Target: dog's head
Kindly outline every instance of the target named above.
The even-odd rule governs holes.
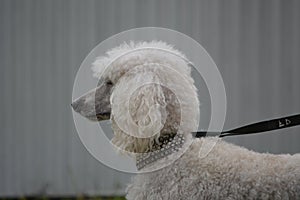
[[[188,134],[197,129],[199,117],[199,106],[196,89],[193,80],[190,75],[191,70],[183,54],[166,44],[161,42],[146,42],[136,44],[132,43],[123,45],[108,52],[106,56],[98,58],[94,63],[93,69],[96,77],[100,79],[97,87],[76,100],[71,104],[74,110],[90,120],[99,121],[108,119],[112,119],[112,127],[115,135],[112,142],[123,150],[137,153],[150,151],[154,143],[158,142],[159,138],[167,134],[177,134],[175,133]]]

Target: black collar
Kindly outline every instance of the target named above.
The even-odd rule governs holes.
[[[139,153],[136,157],[136,165],[138,170],[139,170],[152,163],[175,152],[179,151],[179,150],[183,145],[185,140],[183,135],[174,133],[175,134],[165,134],[159,138],[159,143],[154,144],[153,148],[151,151],[144,153]]]

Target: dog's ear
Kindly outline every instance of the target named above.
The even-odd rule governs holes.
[[[158,136],[161,130],[164,126],[167,117],[166,106],[166,102],[163,87],[160,83],[159,78],[152,73],[144,72],[142,73],[127,74],[120,82],[119,86],[116,87],[112,98],[113,105],[112,106],[113,117],[118,125],[124,131],[135,137],[142,138],[146,138],[154,136]]]
[[[130,108],[130,113],[133,120],[138,127],[139,136],[146,137],[150,137],[159,134],[165,123],[166,119],[166,103],[162,85],[158,83],[149,83],[142,86],[135,91],[131,99]]]

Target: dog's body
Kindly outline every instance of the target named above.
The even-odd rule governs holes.
[[[125,44],[111,51],[106,56],[98,58],[93,67],[96,77],[103,79],[103,83],[97,88],[73,103],[73,109],[92,120],[100,120],[110,116],[115,137],[111,140],[120,150],[134,156],[140,153],[153,153],[154,146],[159,144],[159,139],[168,134],[173,133],[182,135],[185,139],[185,147],[150,164],[141,169],[142,173],[133,178],[133,182],[127,189],[127,199],[136,199],[217,199],[300,199],[300,155],[276,155],[256,153],[225,142],[218,138],[191,139],[191,132],[197,130],[199,118],[199,105],[196,88],[190,74],[191,72],[183,54],[166,44],[160,42],[138,43]],[[166,166],[162,166],[166,163],[172,163]]]
[[[262,154],[250,151],[244,148],[239,147],[220,140],[216,138],[204,138],[200,139],[196,139],[190,147],[179,159],[175,160],[172,164],[157,171],[141,174],[134,177],[132,183],[127,190],[127,199],[190,199],[194,200],[205,199],[234,199],[238,200],[245,199],[300,199],[300,154],[296,155],[282,155]],[[207,156],[201,159],[198,155],[203,147],[203,143],[210,143],[215,141],[216,144]]]

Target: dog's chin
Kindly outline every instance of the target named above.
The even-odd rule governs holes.
[[[101,121],[110,120],[110,117],[111,113],[109,112],[105,112],[107,113],[98,113],[95,115],[91,115],[85,116],[86,118],[92,121]]]
[[[104,113],[96,114],[97,121],[101,121],[108,120],[110,119],[111,113],[110,112],[106,112]]]

